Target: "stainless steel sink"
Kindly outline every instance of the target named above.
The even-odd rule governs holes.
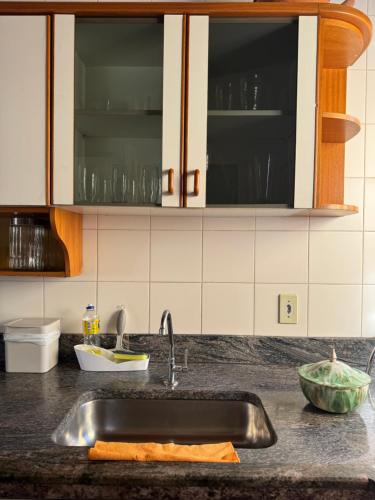
[[[96,440],[138,442],[171,442],[183,444],[209,443],[231,441],[238,448],[262,448],[272,446],[276,441],[276,435],[259,398],[253,394],[241,393],[238,399],[227,399],[221,394],[219,399],[190,399],[157,397],[157,399],[105,398],[97,398],[77,403],[54,432],[52,438],[56,444],[67,446],[92,446]]]

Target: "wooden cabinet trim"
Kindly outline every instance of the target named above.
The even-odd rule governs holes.
[[[46,32],[46,188],[46,204],[48,207],[51,203],[51,180],[52,172],[51,159],[52,119],[52,105],[51,100],[52,98],[51,93],[53,81],[52,74],[52,17],[48,15],[46,18],[47,27]]]

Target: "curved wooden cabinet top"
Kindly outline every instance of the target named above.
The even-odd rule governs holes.
[[[166,14],[204,14],[217,17],[233,17],[252,16],[256,17],[281,16],[318,15],[329,28],[324,40],[325,51],[324,66],[330,68],[341,68],[351,66],[366,49],[371,39],[372,27],[370,19],[360,11],[354,8],[342,5],[323,3],[308,3],[260,2],[247,4],[234,2],[222,3],[209,2],[199,3],[170,2],[134,3],[118,2],[114,3],[82,2],[0,2],[0,14],[50,14],[59,13],[74,14],[78,16],[105,16],[109,15],[156,16]]]

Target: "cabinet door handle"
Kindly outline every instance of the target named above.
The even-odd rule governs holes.
[[[174,169],[172,168],[171,167],[168,171],[168,193],[172,195],[173,193],[174,195]]]
[[[200,171],[201,170],[197,169],[195,170],[194,171],[194,194],[195,196],[199,196],[199,191],[200,191],[199,187],[200,181]]]

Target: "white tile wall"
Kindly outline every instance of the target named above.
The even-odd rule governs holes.
[[[103,332],[116,333],[116,313],[122,304],[126,309],[127,314],[126,319],[126,330],[136,333],[141,333],[149,331],[149,283],[137,282],[98,282],[98,297],[97,302],[101,317],[101,327]]]
[[[309,279],[310,283],[343,284],[362,284],[362,233],[358,232],[339,232],[317,231],[310,233],[309,260]]]
[[[203,282],[254,282],[254,232],[250,231],[205,231],[203,234]]]
[[[241,217],[212,218],[190,217],[104,216],[88,215],[84,217],[84,270],[80,277],[69,279],[44,279],[4,278],[0,280],[0,324],[19,316],[61,316],[65,332],[80,332],[83,309],[89,301],[98,305],[104,331],[114,331],[114,314],[121,303],[127,308],[127,332],[157,332],[162,311],[167,307],[173,312],[175,332],[184,333],[307,336],[375,336],[375,43],[373,39],[369,51],[349,70],[347,112],[360,118],[363,124],[361,133],[346,145],[346,176],[345,187],[346,201],[360,206],[360,214],[343,218]],[[298,295],[298,324],[282,325],[277,322],[279,293],[294,293]],[[375,17],[375,0],[357,0],[356,7]]]
[[[322,285],[309,285],[309,308],[308,335],[314,337],[355,337],[361,335],[361,315],[362,293],[362,286],[358,285]]]
[[[255,252],[255,278],[257,283],[308,283],[308,231],[258,231],[256,235]]]
[[[160,325],[161,313],[166,309],[173,311],[173,315],[172,319],[175,333],[197,334],[201,333],[201,283],[151,283],[150,296],[151,307],[150,312],[150,331],[153,333],[158,333]]]
[[[239,283],[203,283],[202,310],[202,333],[207,334],[236,334],[249,335],[253,334],[254,285]]]

